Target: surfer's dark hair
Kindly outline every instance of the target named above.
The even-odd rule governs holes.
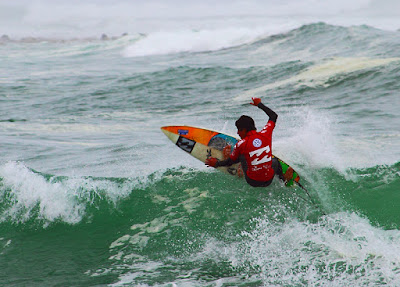
[[[244,115],[242,115],[235,123],[236,126],[238,130],[246,129],[247,131],[256,130],[255,124],[253,119],[251,117]]]

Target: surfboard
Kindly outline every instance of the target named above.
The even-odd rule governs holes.
[[[162,132],[177,146],[194,157],[203,162],[210,157],[214,157],[223,160],[227,158],[230,155],[223,152],[229,144],[232,150],[235,144],[240,140],[236,137],[208,129],[190,126],[165,126],[161,128]],[[216,169],[233,176],[244,178],[240,163],[227,167],[219,167]],[[295,182],[299,184],[300,177],[296,171],[293,171],[293,177],[287,182],[286,186],[293,186]],[[289,167],[289,165],[277,157],[273,155],[273,157],[276,157],[282,166],[283,174]]]

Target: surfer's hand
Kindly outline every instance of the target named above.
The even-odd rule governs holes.
[[[224,147],[223,150],[223,155],[224,159],[230,158],[229,157],[231,153],[231,145],[228,145]]]
[[[256,98],[252,97],[253,102],[249,103],[255,106],[259,106],[257,105],[261,103],[261,99],[260,98]]]
[[[216,167],[218,160],[219,159],[211,157],[207,159],[206,158],[205,163],[206,165],[212,167]]]

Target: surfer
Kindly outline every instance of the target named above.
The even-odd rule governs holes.
[[[260,132],[256,131],[254,120],[250,116],[242,115],[235,123],[241,140],[236,143],[231,154],[226,160],[220,161],[216,158],[211,157],[205,160],[205,164],[212,167],[229,166],[236,163],[241,162],[245,177],[248,184],[254,187],[264,187],[270,185],[275,174],[282,180],[286,182],[293,177],[293,170],[290,166],[284,175],[281,166],[277,158],[272,158],[272,133],[275,126],[278,115],[273,111],[262,103],[260,98],[253,98],[251,104],[263,110],[268,115],[269,119],[267,123]]]

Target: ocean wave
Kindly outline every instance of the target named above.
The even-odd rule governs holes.
[[[249,283],[268,285],[312,284],[359,282],[365,283],[378,280],[390,284],[398,282],[398,256],[395,251],[399,242],[397,202],[397,188],[400,178],[399,163],[392,166],[378,166],[366,169],[353,169],[349,178],[330,168],[315,169],[303,184],[308,188],[313,200],[309,200],[300,188],[288,188],[276,181],[267,188],[251,188],[243,181],[215,171],[207,172],[178,168],[151,175],[143,181],[125,178],[57,177],[33,171],[21,163],[11,162],[0,167],[0,224],[5,231],[0,238],[0,256],[16,256],[22,263],[27,257],[18,257],[20,247],[46,251],[35,255],[35,259],[46,260],[49,252],[69,268],[76,265],[77,258],[84,255],[85,260],[76,277],[87,282],[106,282],[115,286],[146,284],[189,284],[195,286],[220,283],[233,284]],[[23,238],[14,235],[15,230],[24,232]],[[30,274],[38,275],[34,269]]]
[[[258,189],[248,189],[243,185],[229,183],[210,175],[205,175],[212,184],[192,185],[201,178],[204,183],[204,174],[196,174],[184,180],[176,178],[179,173],[171,171],[168,178],[156,183],[147,193],[154,205],[151,209],[152,216],[142,216],[122,233],[117,235],[109,247],[111,268],[104,267],[87,272],[93,276],[118,275],[119,279],[115,286],[120,286],[127,282],[131,284],[145,283],[151,284],[156,276],[166,284],[169,277],[176,284],[184,282],[196,285],[207,282],[210,284],[216,280],[227,283],[242,282],[241,274],[246,274],[246,282],[263,282],[263,284],[297,284],[301,282],[310,282],[314,284],[334,282],[352,282],[367,270],[369,275],[363,279],[365,283],[380,278],[386,282],[397,282],[397,256],[388,251],[396,246],[400,237],[398,230],[387,230],[358,210],[346,209],[350,206],[342,199],[343,191],[350,187],[348,180],[339,176],[331,169],[320,170],[320,176],[324,178],[332,193],[341,192],[330,196],[342,201],[340,207],[324,216],[314,209],[314,217],[304,217],[304,210],[312,211],[310,204],[298,198],[293,194],[280,192],[283,187],[271,186],[268,192]],[[377,177],[380,182],[389,174],[394,185],[398,183],[398,164],[391,167],[377,167],[373,169],[356,171],[362,181],[364,171],[374,178],[378,169],[384,169]],[[323,205],[330,203],[328,210],[333,208],[333,202],[328,200]],[[350,192],[367,192],[356,188]],[[173,276],[178,269],[181,277]],[[293,260],[294,256],[303,260]],[[372,260],[375,264],[369,264]]]
[[[294,23],[285,25],[267,24],[252,26],[222,26],[193,29],[188,28],[168,29],[144,33],[135,31],[130,33],[124,33],[120,36],[109,36],[104,33],[97,37],[64,36],[38,37],[34,36],[15,38],[4,34],[0,39],[0,44],[43,44],[52,46],[53,51],[47,51],[47,56],[68,56],[80,54],[86,55],[95,52],[113,50],[117,51],[124,57],[138,57],[187,53],[193,53],[216,52],[227,49],[238,49],[238,51],[246,52],[253,57],[266,57],[271,64],[284,58],[288,61],[298,59],[300,55],[314,57],[318,54],[320,58],[347,57],[346,51],[350,45],[353,54],[356,50],[361,54],[367,50],[369,54],[365,54],[365,58],[373,53],[381,57],[382,44],[391,48],[393,56],[400,45],[386,32],[365,25],[355,26],[341,26],[321,22],[308,24]],[[276,49],[279,49],[281,58],[276,53]]]
[[[121,181],[110,179],[105,180],[77,177],[59,177],[42,174],[30,169],[20,162],[9,162],[0,167],[1,187],[1,211],[0,220],[3,222],[10,222],[22,224],[29,222],[35,226],[40,225],[47,226],[52,223],[58,222],[62,222],[70,224],[76,224],[80,222],[84,219],[90,218],[91,214],[87,214],[87,209],[93,206],[96,208],[104,201],[114,204],[122,197],[127,196],[131,191],[133,186],[138,183],[133,183],[128,180]]]
[[[391,54],[396,55],[396,49],[400,44],[390,36],[393,32],[387,32],[366,25],[348,26],[335,25],[324,22],[318,22],[304,25],[300,24],[292,24],[279,27],[264,25],[253,27],[221,27],[202,29],[182,29],[159,31],[148,33],[124,49],[122,55],[126,57],[136,57],[182,53],[216,52],[227,49],[237,49],[246,51],[253,57],[265,57],[270,61],[274,62],[278,59],[287,61],[296,60],[301,57],[315,58],[318,54],[320,58],[348,57],[350,53],[358,52],[358,55],[382,57],[381,51],[383,46],[393,46]],[[280,57],[275,53],[279,50]]]
[[[128,47],[124,50],[123,55],[126,57],[137,57],[155,55],[161,55],[188,52],[207,52],[230,48],[253,42],[260,38],[265,36],[266,31],[262,29],[232,28],[223,28],[225,29],[205,30],[186,30],[169,32],[156,32],[152,33]]]
[[[386,58],[366,58],[368,57],[345,58],[339,57],[341,58],[335,58],[327,59],[321,63],[310,66],[303,71],[292,77],[249,90],[242,94],[235,97],[234,100],[239,101],[248,100],[248,99],[264,92],[286,86],[293,85],[296,87],[307,87],[314,88],[320,86],[327,88],[336,82],[331,80],[334,78],[338,78],[344,75],[365,70],[370,70],[380,66],[385,66],[394,62],[400,62],[400,57]]]
[[[244,181],[214,172],[205,172],[180,168],[152,174],[145,178],[104,178],[82,177],[64,177],[41,174],[26,167],[23,163],[10,162],[0,167],[1,221],[6,222],[47,226],[61,221],[73,225],[88,222],[95,216],[118,212],[135,214],[146,205],[149,211],[159,209],[160,216],[169,218],[175,212],[187,214],[202,213],[206,203],[213,199],[223,200],[219,204],[226,204],[223,194],[230,197],[240,194],[247,200],[254,196],[264,204],[286,205],[301,218],[309,216],[296,206],[298,202],[308,205],[309,210],[318,214],[319,210],[313,201],[308,201],[307,195],[299,188],[288,189],[285,195],[280,192],[284,187],[277,179],[269,189],[252,189]],[[398,224],[388,215],[396,212],[387,206],[388,217],[383,217],[373,209],[367,207],[381,193],[380,205],[386,205],[393,201],[396,196],[396,185],[400,179],[399,162],[393,166],[380,166],[364,169],[349,169],[345,175],[332,168],[307,169],[303,167],[299,168],[304,174],[302,182],[310,191],[316,202],[320,201],[330,213],[344,209],[357,210],[385,225]],[[152,224],[142,226],[148,229]],[[270,196],[264,198],[267,191]]]

